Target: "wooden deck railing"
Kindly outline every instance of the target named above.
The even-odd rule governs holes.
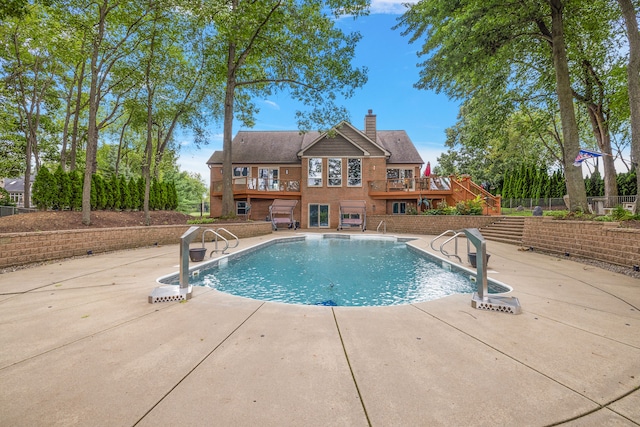
[[[289,193],[300,193],[300,180],[268,179],[247,177],[233,178],[233,190],[234,194],[251,194],[272,192]],[[212,184],[212,194],[222,194],[223,185],[223,181],[214,181]]]

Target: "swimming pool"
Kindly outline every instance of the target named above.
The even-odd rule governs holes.
[[[381,306],[405,304],[428,301],[457,293],[473,293],[476,289],[474,277],[462,269],[453,268],[447,263],[443,269],[441,260],[432,257],[427,253],[406,244],[406,240],[381,236],[339,235],[314,235],[282,239],[277,239],[247,250],[225,256],[204,265],[193,274],[189,284],[196,286],[207,286],[234,295],[261,300],[310,305],[357,306]],[[511,290],[505,285],[489,281],[489,293],[503,293]],[[159,280],[164,283],[177,283],[177,277],[170,276]]]

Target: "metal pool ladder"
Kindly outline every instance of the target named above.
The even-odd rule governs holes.
[[[224,228],[220,228],[214,229],[209,228],[204,230],[202,234],[202,247],[205,248],[205,235],[209,232],[214,234],[215,238],[215,249],[211,250],[210,257],[215,252],[220,251],[223,255],[227,249],[237,247],[239,244],[239,238],[228,230]],[[229,245],[228,239],[221,235],[220,232],[224,232],[230,236],[235,239],[235,244],[232,246]],[[224,249],[218,250],[218,239],[224,240],[225,245]]]
[[[430,243],[430,245],[433,250],[440,252],[447,257],[456,257],[461,264],[462,260],[458,254],[458,241],[457,239],[459,236],[464,234],[464,231],[448,230],[435,237]],[[435,242],[442,237],[447,236],[445,235],[452,234],[452,236],[441,244],[439,248],[435,249],[434,245]],[[454,247],[455,253],[451,254],[446,251],[444,247],[452,240],[454,241]]]
[[[469,228],[461,230],[448,230],[438,236],[431,241],[430,245],[433,250],[439,251],[444,255],[448,257],[455,257],[462,263],[458,250],[457,238],[463,234],[467,239],[467,249],[470,243],[476,248],[476,275],[477,291],[473,294],[471,304],[473,308],[492,311],[504,312],[512,314],[517,314],[521,313],[521,307],[519,301],[516,297],[510,297],[498,295],[489,296],[488,289],[486,241],[480,232],[477,228]],[[437,250],[434,246],[435,241],[448,234],[453,234],[450,238],[443,242]],[[443,247],[452,240],[454,240],[455,250],[454,254],[448,253]]]
[[[189,245],[195,238],[200,227],[192,226],[180,237],[180,263],[179,286],[171,285],[163,285],[154,289],[148,298],[148,303],[167,302],[187,300],[192,297],[192,287],[188,284],[189,276]]]

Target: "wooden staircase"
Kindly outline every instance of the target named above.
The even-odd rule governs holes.
[[[482,235],[488,240],[489,240],[518,245],[522,245],[525,217],[504,217],[498,221],[480,229]]]

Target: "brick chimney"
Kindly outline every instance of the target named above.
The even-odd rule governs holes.
[[[365,132],[364,130],[365,135],[373,141],[376,142],[376,115],[372,114],[372,110],[369,108],[368,113],[365,117]]]

